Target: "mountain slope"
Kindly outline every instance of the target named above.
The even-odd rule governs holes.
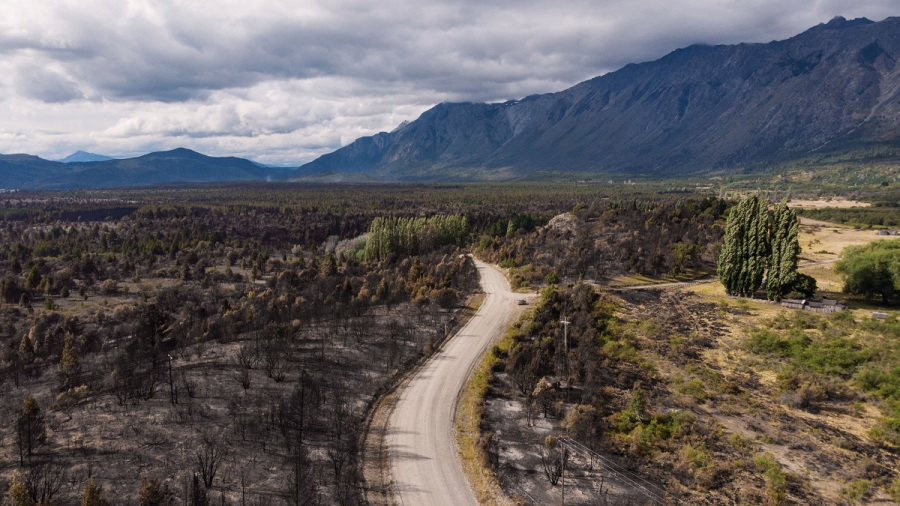
[[[80,150],[64,158],[56,161],[64,163],[83,162],[92,162],[112,160],[113,158],[108,156],[87,152]]]
[[[46,181],[52,181],[78,171],[78,169],[63,163],[45,160],[36,156],[24,154],[8,154],[0,156],[0,189],[25,188],[36,188]]]
[[[28,155],[0,155],[0,188],[41,189],[56,189],[137,186],[171,183],[208,182],[259,180],[280,176],[286,171],[262,167],[248,160],[234,157],[211,157],[183,148],[168,151],[152,153],[131,159],[112,159],[107,161],[62,163],[50,161]]]
[[[900,17],[880,21],[834,19],[787,40],[768,43],[721,46],[689,46],[652,62],[631,65],[557,93],[538,95],[501,104],[440,104],[396,131],[363,138],[300,168],[303,173],[364,172],[395,180],[513,177],[544,170],[587,172],[619,172],[672,175],[741,169],[769,164],[819,150],[847,149],[884,143],[900,146]]]

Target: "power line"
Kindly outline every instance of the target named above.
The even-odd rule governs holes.
[[[581,453],[585,453],[598,460],[600,464],[604,469],[618,477],[633,487],[634,489],[643,494],[654,503],[662,505],[666,504],[663,498],[654,491],[658,488],[647,480],[623,468],[619,465],[582,444],[570,438],[562,437],[557,440],[574,451]]]

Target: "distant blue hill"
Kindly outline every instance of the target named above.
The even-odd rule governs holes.
[[[90,162],[96,162],[112,160],[115,158],[79,150],[74,153],[64,158],[56,161],[63,163]]]
[[[279,180],[291,177],[296,170],[262,167],[248,160],[235,157],[210,157],[182,147],[170,151],[150,153],[139,157],[124,159],[108,159],[101,161],[73,161],[65,163],[45,160],[35,156],[18,154],[0,156],[0,189],[61,189],[142,186],[175,183],[207,183],[233,181]]]

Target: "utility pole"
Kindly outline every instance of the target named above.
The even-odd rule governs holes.
[[[170,402],[173,406],[177,404],[177,394],[174,386],[172,366],[172,355],[170,354],[168,355],[169,375],[170,397]]]
[[[564,483],[565,466],[566,466],[568,448],[564,444],[563,447],[561,454],[560,452],[561,468],[560,480],[561,488],[561,504],[564,506],[565,502]]]
[[[568,398],[568,392],[570,388],[569,379],[568,354],[568,349],[567,332],[568,326],[571,322],[567,320],[565,316],[563,316],[562,320],[559,321],[564,325],[564,372],[566,380],[566,384],[567,400]]]

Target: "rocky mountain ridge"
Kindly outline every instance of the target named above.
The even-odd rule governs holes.
[[[767,43],[685,47],[652,62],[632,64],[561,91],[498,104],[442,103],[422,114],[419,118],[390,132],[361,138],[300,168],[304,174],[363,173],[389,180],[504,179],[545,171],[646,174],[664,176],[744,170],[828,150],[847,150],[884,145],[900,147],[900,18],[892,17],[876,23],[866,19],[848,20],[838,17],[789,39]]]

